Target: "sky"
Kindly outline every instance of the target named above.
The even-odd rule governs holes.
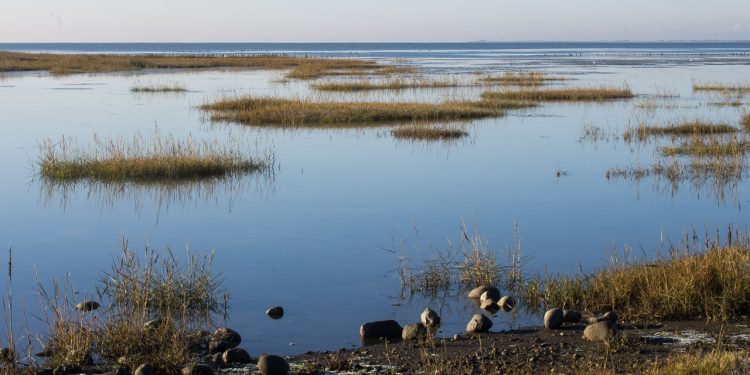
[[[460,0],[218,0],[134,0],[122,1],[100,0],[3,0],[0,9],[0,42],[457,42],[482,40],[505,41],[524,41],[533,40],[556,41],[628,40],[639,41],[664,40],[750,40],[750,0]]]

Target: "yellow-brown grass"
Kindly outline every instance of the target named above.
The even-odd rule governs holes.
[[[534,102],[539,101],[601,101],[632,98],[635,96],[629,88],[625,87],[620,88],[616,87],[606,87],[560,88],[545,89],[539,88],[527,88],[515,90],[511,90],[489,91],[482,94],[482,99],[493,100],[507,100],[530,101]]]
[[[710,82],[704,82],[702,83],[693,83],[692,87],[694,91],[725,92],[737,92],[741,93],[746,92],[750,92],[750,84],[742,83],[732,83]]]
[[[541,301],[548,306],[558,306],[596,312],[615,310],[621,312],[627,319],[651,321],[669,319],[684,319],[704,317],[717,320],[728,319],[747,314],[750,310],[750,273],[746,272],[750,265],[750,247],[745,243],[726,246],[713,245],[705,251],[671,251],[669,257],[651,261],[629,262],[612,261],[609,267],[593,273],[573,276],[563,275],[540,277],[527,286],[525,298],[532,304]]]
[[[0,51],[0,72],[17,71],[33,71],[37,70],[48,71],[53,74],[92,73],[124,72],[148,69],[182,69],[227,68],[290,69],[288,78],[309,79],[329,75],[394,74],[412,70],[411,68],[385,65],[372,61],[338,58],[303,57],[279,55],[214,56],[198,55],[121,55],[99,54],[58,54],[7,52]]]
[[[735,137],[724,139],[717,137],[710,137],[708,140],[703,137],[693,136],[688,140],[676,145],[663,147],[661,151],[666,156],[670,156],[683,155],[699,157],[738,157],[746,154],[750,149],[750,142],[743,139],[739,139]]]
[[[425,140],[436,141],[452,140],[462,138],[469,134],[465,131],[454,128],[446,128],[422,126],[405,126],[394,130],[392,132],[393,137],[399,139]]]
[[[38,165],[41,176],[46,179],[68,181],[82,179],[105,181],[139,181],[170,180],[221,177],[234,174],[258,171],[269,167],[269,158],[259,159],[246,154],[237,142],[232,140],[225,142],[203,142],[188,138],[183,140],[157,134],[150,140],[137,133],[129,143],[121,138],[106,140],[96,137],[91,147],[85,148],[78,147],[75,142],[68,139],[55,143],[49,140],[42,144]]]
[[[746,113],[742,116],[741,123],[742,126],[745,131],[750,131],[750,113]]]
[[[734,133],[738,131],[737,127],[724,123],[716,123],[700,120],[691,120],[693,121],[675,122],[660,126],[641,124],[634,128],[626,130],[623,135],[624,141],[638,140],[642,141],[654,136],[671,136],[675,137],[698,136],[725,134]]]
[[[461,85],[460,81],[449,79],[434,80],[418,79],[398,79],[381,82],[365,81],[367,80],[356,81],[329,82],[311,85],[313,89],[324,91],[362,91],[385,90],[399,90],[421,88],[444,88],[457,87]]]
[[[706,354],[695,353],[683,354],[677,354],[669,357],[664,361],[657,361],[649,368],[643,372],[648,375],[680,375],[684,374],[707,375],[750,374],[750,357],[746,351],[732,351],[716,350]]]
[[[180,84],[175,83],[173,84],[165,84],[143,85],[139,84],[131,87],[130,91],[136,93],[155,93],[186,92],[187,90],[184,86]]]
[[[224,99],[201,107],[204,111],[210,111],[212,121],[228,121],[251,125],[304,126],[366,125],[399,122],[418,122],[463,120],[502,115],[500,110],[492,108],[479,108],[468,102],[423,103],[413,102],[318,102],[307,99],[287,99],[268,97],[241,97]]]
[[[480,82],[494,84],[499,84],[517,86],[538,86],[555,82],[565,81],[567,79],[562,77],[552,76],[542,72],[508,72],[498,76],[488,76],[480,79]]]

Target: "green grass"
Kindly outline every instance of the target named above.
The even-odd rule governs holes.
[[[56,143],[49,140],[42,144],[38,164],[39,172],[43,178],[58,181],[68,181],[84,179],[103,181],[154,181],[222,177],[234,174],[254,172],[269,168],[272,157],[258,158],[248,155],[236,141],[230,140],[221,143],[195,140],[191,138],[180,140],[170,136],[162,136],[157,132],[150,140],[137,133],[130,142],[120,138],[107,140],[96,137],[90,147],[84,148],[77,146],[76,142],[66,138]]]
[[[405,126],[394,130],[391,133],[394,138],[401,139],[437,141],[455,140],[467,136],[468,132],[454,128],[449,128],[421,126]]]
[[[634,128],[626,130],[623,136],[624,141],[638,140],[643,141],[654,136],[672,136],[676,137],[697,136],[724,134],[734,133],[738,131],[737,127],[724,123],[717,123],[701,120],[691,120],[693,121],[675,122],[660,126],[641,124]]]
[[[416,102],[320,102],[307,99],[287,99],[268,97],[252,97],[244,97],[223,99],[213,103],[202,105],[202,109],[209,112],[212,121],[227,121],[250,125],[298,127],[311,126],[345,126],[405,122],[419,122],[464,120],[503,115],[502,111],[495,108],[479,108],[467,102],[420,103]]]
[[[378,82],[364,80],[356,81],[347,81],[329,82],[314,84],[311,87],[317,90],[326,91],[364,91],[387,90],[398,90],[422,88],[443,88],[458,87],[462,85],[459,81],[451,79],[432,80],[420,79],[404,79],[400,79]]]
[[[498,76],[489,76],[481,78],[479,82],[493,84],[499,84],[515,86],[538,86],[550,83],[565,81],[568,79],[562,77],[552,76],[542,72],[508,72]]]
[[[567,101],[571,102],[586,101],[602,101],[633,98],[635,96],[629,88],[607,87],[600,87],[562,88],[545,89],[541,88],[527,88],[514,90],[510,89],[497,91],[489,91],[482,94],[482,98],[488,100],[512,100],[537,102],[542,101]]]

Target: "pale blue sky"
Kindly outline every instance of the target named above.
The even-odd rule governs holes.
[[[97,0],[4,0],[0,12],[0,42],[286,42],[425,41],[448,42],[475,40],[692,40],[699,39],[750,40],[750,0],[470,0],[457,1],[437,0],[244,0],[137,0],[119,1]]]

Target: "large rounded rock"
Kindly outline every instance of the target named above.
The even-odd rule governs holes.
[[[384,338],[388,339],[401,338],[402,334],[402,328],[395,320],[387,320],[381,321],[367,322],[360,327],[360,335],[363,340],[371,340]]]
[[[195,363],[197,364],[192,364],[185,367],[181,371],[183,375],[213,375],[214,371],[210,365],[202,363]]]
[[[218,328],[211,337],[208,347],[210,354],[220,353],[225,351],[228,349],[236,347],[241,343],[241,336],[235,331],[231,329],[226,327]]]
[[[284,311],[283,307],[279,306],[275,306],[270,308],[266,311],[266,315],[275,320],[281,319],[284,315]]]
[[[594,324],[599,322],[608,321],[612,322],[613,323],[617,323],[618,317],[619,319],[618,314],[614,311],[610,311],[598,317],[591,317],[587,320],[589,324]]]
[[[615,337],[617,333],[617,329],[615,324],[609,320],[598,322],[590,325],[586,327],[583,334],[583,338],[590,341],[606,341],[611,339]]]
[[[93,311],[99,308],[100,304],[95,301],[87,300],[79,303],[75,306],[75,309],[79,311],[88,312]]]
[[[429,330],[424,324],[420,323],[413,323],[405,326],[402,331],[402,339],[406,341],[413,340],[418,340],[423,339],[429,336]]]
[[[502,297],[501,297],[498,303],[498,304],[503,310],[508,311],[513,309],[515,305],[515,301],[513,297],[511,296],[504,296]]]
[[[279,356],[273,355],[262,355],[259,359],[257,365],[258,370],[264,375],[285,375],[289,373],[289,365],[285,359]]]
[[[468,323],[465,330],[469,333],[479,333],[488,332],[492,326],[492,321],[484,315],[480,314],[475,314]]]
[[[574,310],[570,310],[564,309],[563,312],[563,318],[564,322],[569,323],[579,323],[581,320],[582,316],[580,312]]]
[[[563,310],[559,308],[554,308],[547,311],[544,316],[544,326],[549,329],[555,329],[560,328],[564,321],[564,317]]]
[[[139,366],[134,373],[134,375],[156,375],[157,373],[156,368],[150,364],[146,363],[144,363]]]
[[[495,302],[499,301],[500,297],[500,293],[498,289],[497,288],[493,288],[487,290],[480,295],[480,301],[485,301],[490,300]]]
[[[495,292],[499,297],[499,291],[496,287],[492,286],[480,286],[470,291],[468,295],[469,298],[480,299],[480,298],[484,293],[489,291],[494,294]]]
[[[421,322],[426,328],[433,329],[438,328],[441,324],[441,319],[439,315],[433,310],[429,308],[425,308],[420,317]]]
[[[482,302],[480,307],[491,314],[495,314],[500,310],[500,306],[493,300],[487,299],[489,300],[485,300]]]
[[[222,360],[223,364],[240,363],[251,363],[252,359],[248,352],[241,348],[236,347],[228,349],[224,352],[222,356]]]

